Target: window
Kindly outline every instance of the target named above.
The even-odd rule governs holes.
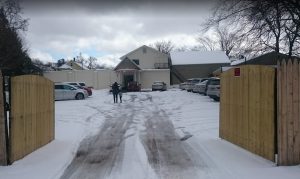
[[[75,88],[71,86],[67,85],[63,85],[63,88],[66,90],[75,90]]]
[[[55,85],[55,89],[63,89],[63,85]]]
[[[139,61],[140,60],[136,59],[131,60],[137,65],[139,65]]]
[[[82,86],[86,86],[85,83],[80,82],[79,85]]]

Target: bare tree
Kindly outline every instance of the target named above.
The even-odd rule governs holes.
[[[7,18],[8,22],[10,28],[14,30],[19,31],[19,30],[23,31],[27,30],[28,23],[28,19],[24,19],[21,15],[22,13],[22,9],[20,5],[18,0],[4,0],[0,2],[0,5],[5,17]]]
[[[295,53],[294,43],[295,45],[297,43],[299,36],[299,25],[294,25],[299,23],[299,1],[295,0],[259,0],[255,1],[237,0],[219,0],[218,6],[216,7],[212,18],[208,19],[205,25],[206,29],[217,26],[221,23],[234,27],[239,31],[244,39],[244,43],[253,44],[252,47],[257,50],[260,46],[261,51],[268,51],[285,52],[291,55]]]
[[[21,15],[21,9],[17,1],[4,0],[6,1],[1,1],[0,6],[0,65],[0,69],[4,71],[4,73],[16,74],[31,73],[34,68],[28,55],[26,50],[23,45],[22,40],[17,31],[24,31],[27,26],[27,20],[22,19]]]
[[[217,45],[215,41],[213,39],[206,36],[201,36],[197,38],[197,40],[202,48],[203,48],[208,51],[213,51],[217,49]]]
[[[97,58],[93,57],[89,57],[87,60],[87,65],[88,69],[95,69],[97,66],[96,61],[97,63]]]
[[[205,34],[201,33],[198,37],[197,40],[202,47],[206,50],[212,51],[215,50],[221,50],[225,52],[228,57],[230,57],[234,56],[239,53],[242,45],[242,39],[244,39],[239,36],[239,33],[234,30],[224,26],[219,25],[212,29],[211,30],[210,35]]]
[[[158,41],[153,44],[150,44],[150,46],[154,48],[163,53],[168,54],[173,50],[174,46],[172,42],[170,41]]]

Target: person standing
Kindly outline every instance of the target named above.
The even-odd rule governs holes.
[[[122,103],[122,88],[120,88],[119,93],[120,103]]]
[[[119,88],[119,84],[117,82],[114,82],[113,86],[112,84],[112,90],[114,101],[114,103],[118,103],[118,98]]]

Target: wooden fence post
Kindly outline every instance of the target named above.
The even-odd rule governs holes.
[[[6,143],[7,145],[6,136],[6,132],[5,128],[6,128],[4,109],[4,105],[5,103],[3,93],[3,79],[1,71],[0,72],[0,165],[7,165],[7,156]]]

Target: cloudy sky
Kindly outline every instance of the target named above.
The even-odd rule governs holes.
[[[93,56],[97,58],[99,64],[105,64],[109,66],[113,66],[119,62],[119,57],[143,45],[148,45],[160,40],[171,40],[177,47],[198,45],[195,39],[201,28],[201,24],[205,19],[211,15],[213,4],[205,1],[188,0],[182,1],[142,1],[93,1],[89,0],[81,1],[80,0],[74,1],[69,0],[59,1],[28,1],[24,0],[21,4],[23,8],[23,16],[29,19],[29,23],[28,30],[25,35],[26,46],[29,48],[29,53],[32,58],[38,58],[43,61],[56,62],[60,58],[70,59],[77,56],[81,53],[84,57]]]

